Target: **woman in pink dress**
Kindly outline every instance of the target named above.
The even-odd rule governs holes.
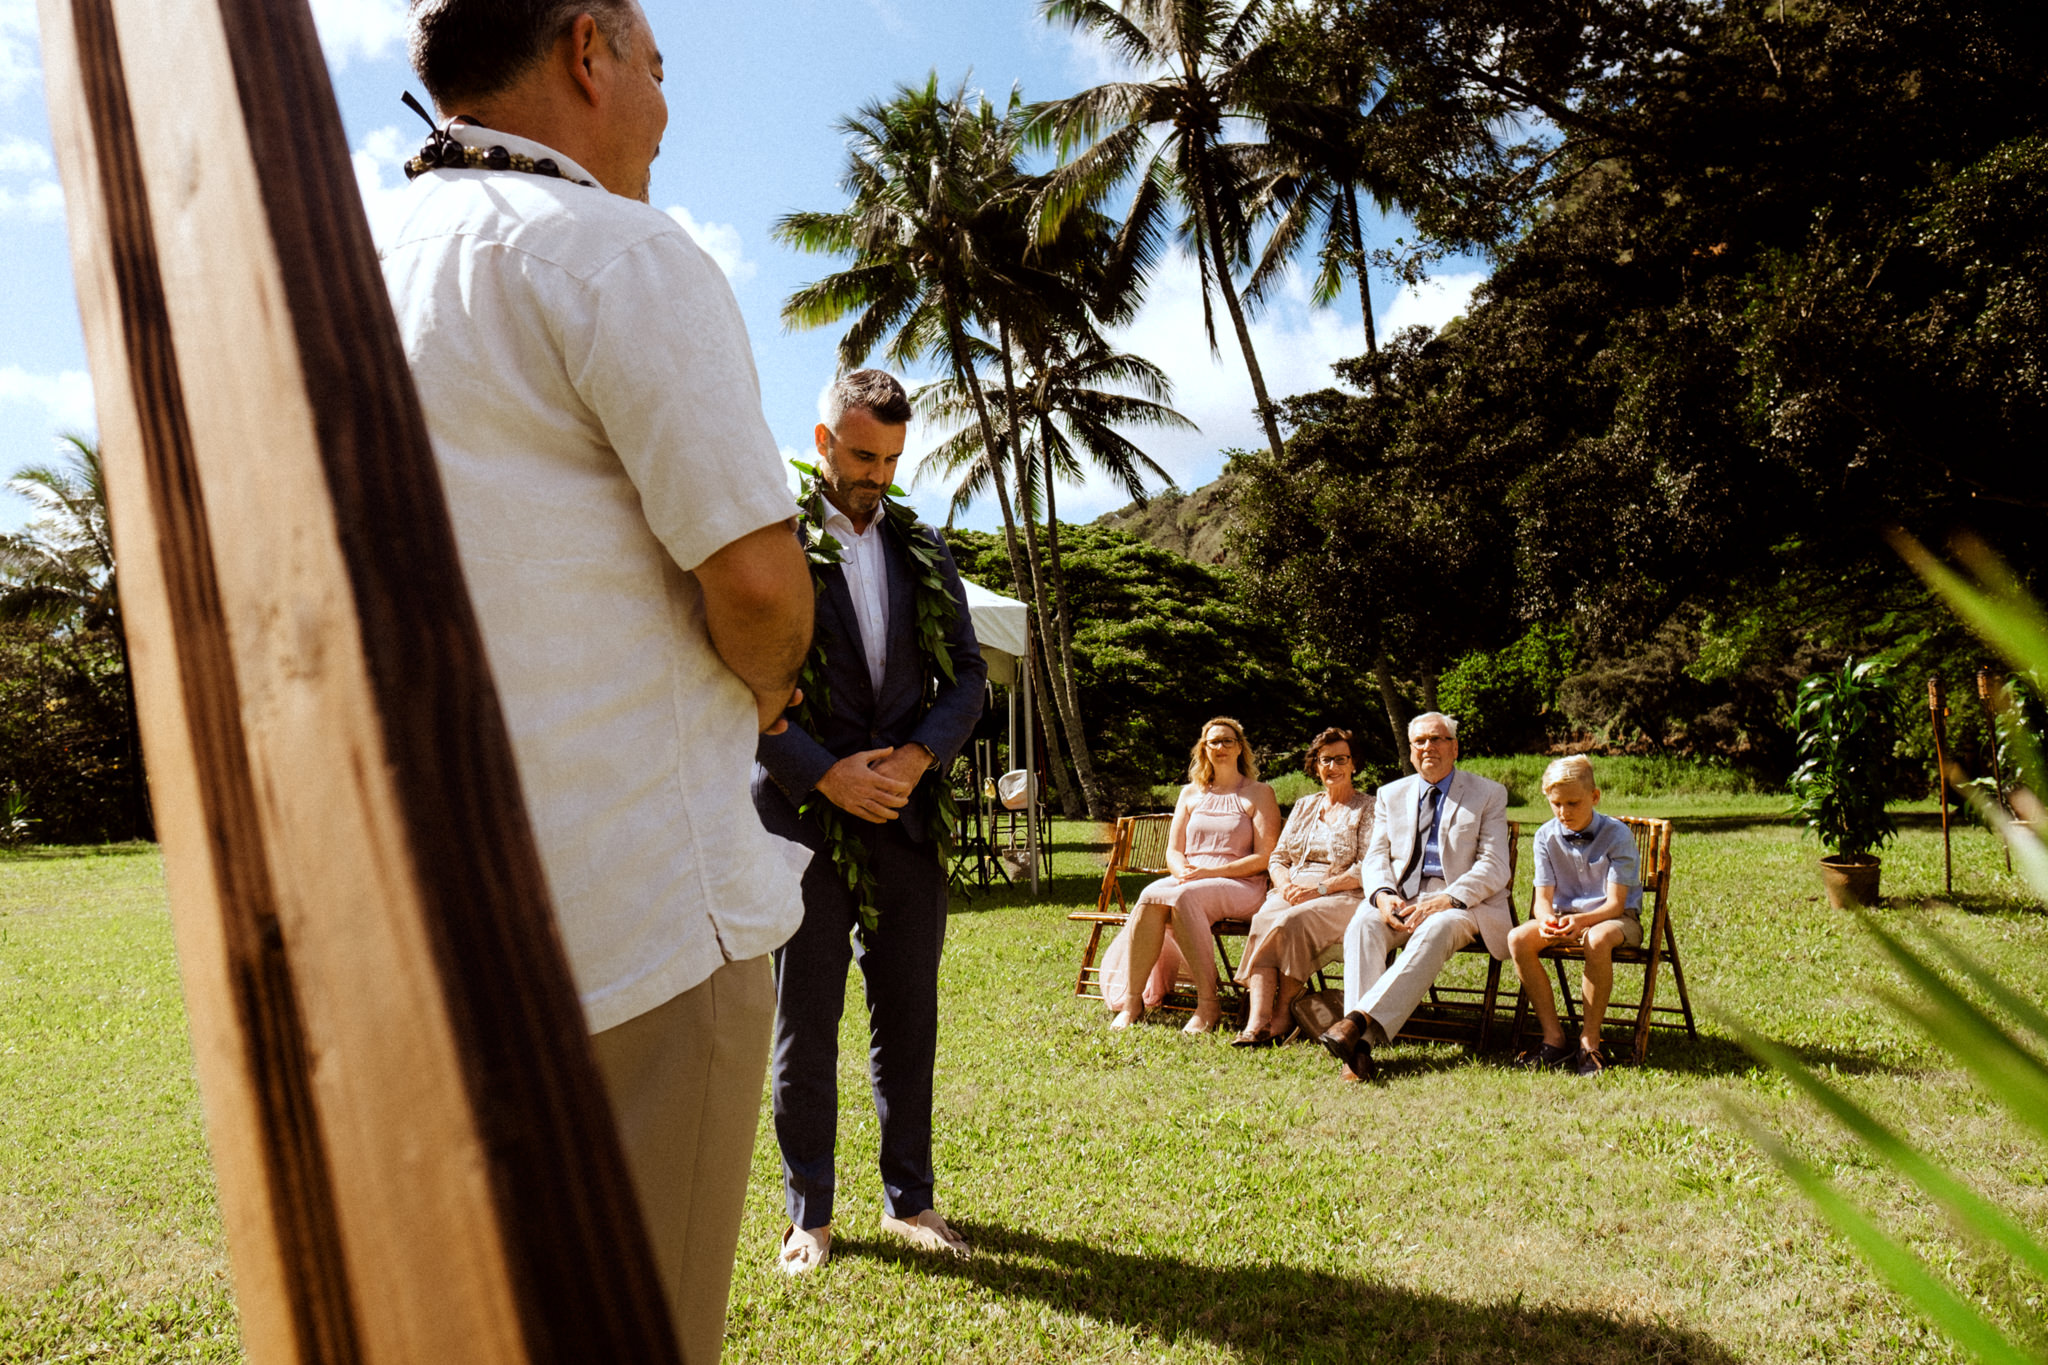
[[[1188,784],[1181,789],[1169,834],[1167,862],[1172,874],[1144,888],[1124,929],[1105,957],[1103,975],[1106,1001],[1119,1012],[1111,1027],[1122,1028],[1139,1021],[1170,985],[1175,964],[1181,965],[1196,985],[1197,1007],[1184,1031],[1202,1034],[1214,1030],[1221,1016],[1211,923],[1216,918],[1251,916],[1265,897],[1267,864],[1280,832],[1280,812],[1272,788],[1261,781],[1241,725],[1228,717],[1208,721],[1192,753]],[[1162,954],[1169,927],[1178,954]],[[1161,961],[1178,955],[1181,964]],[[1163,970],[1165,982],[1151,981]]]

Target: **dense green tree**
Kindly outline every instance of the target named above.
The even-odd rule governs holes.
[[[1230,576],[1105,527],[1067,524],[1062,529],[1074,624],[1075,676],[1091,721],[1089,739],[1114,809],[1156,809],[1152,787],[1185,780],[1186,756],[1203,721],[1219,713],[1243,720],[1256,747],[1275,762],[1297,760],[1304,742],[1324,724],[1355,726],[1369,703],[1343,671],[1293,643],[1292,633],[1244,606],[1234,592]],[[985,583],[999,580],[1004,567],[999,542],[991,535],[955,530],[948,535],[964,574]],[[1363,735],[1374,770],[1388,771],[1392,755]]]
[[[1450,72],[1548,129],[1527,209],[1494,248],[1498,265],[1461,322],[1342,372],[1360,392],[1312,396],[1284,409],[1296,432],[1285,460],[1241,460],[1258,585],[1334,601],[1321,637],[1358,657],[1379,643],[1408,678],[1428,673],[1404,600],[1456,601],[1467,607],[1462,648],[1498,650],[1529,620],[1572,623],[1596,686],[1566,687],[1566,699],[1598,697],[1615,723],[1666,737],[1715,729],[1729,742],[1779,743],[1784,679],[1857,648],[1940,650],[1908,620],[1923,602],[1879,539],[1894,524],[1936,541],[1963,527],[1982,532],[2031,580],[2042,570],[2040,451],[2048,444],[2042,297],[2048,264],[2043,138],[2048,128],[2048,14],[2011,0],[1963,4],[1525,3],[1488,0],[1386,0],[1364,8],[1373,45],[1391,69]],[[1453,518],[1472,552],[1431,563],[1395,534],[1434,512]],[[1730,672],[1684,653],[1743,635],[1742,620],[1783,599],[1774,636],[1748,635],[1747,662]],[[1639,674],[1666,653],[1669,688]],[[1886,627],[1894,640],[1853,639]],[[1380,533],[1358,545],[1354,524]]]
[[[35,508],[23,530],[0,537],[0,745],[0,789],[12,790],[38,823],[37,836],[54,840],[150,837],[152,824],[137,727],[102,467],[97,446],[81,436],[66,435],[63,462],[25,467],[12,476],[10,488]]]

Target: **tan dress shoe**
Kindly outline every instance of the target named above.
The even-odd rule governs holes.
[[[884,1214],[881,1220],[883,1230],[903,1239],[919,1249],[950,1254],[963,1258],[972,1255],[970,1246],[935,1209],[925,1209],[910,1220],[898,1219]]]
[[[824,1266],[829,1260],[832,1235],[830,1226],[806,1230],[790,1225],[783,1234],[777,1266],[784,1273],[791,1276],[801,1275]]]

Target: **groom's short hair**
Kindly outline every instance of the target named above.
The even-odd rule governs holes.
[[[498,94],[543,60],[548,50],[579,15],[590,13],[615,55],[627,56],[633,34],[634,0],[413,0],[410,9],[408,42],[411,65],[444,116],[460,113],[459,105]]]
[[[836,433],[840,419],[847,410],[862,410],[884,425],[907,425],[913,416],[913,408],[903,385],[892,375],[882,370],[864,369],[841,376],[826,386],[819,398],[819,418],[824,425]]]

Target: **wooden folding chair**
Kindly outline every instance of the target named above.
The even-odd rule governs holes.
[[[1635,1002],[1610,1000],[1606,1018],[1614,1022],[1620,1013],[1633,1028],[1633,1062],[1639,1066],[1645,1058],[1651,1027],[1683,1029],[1690,1038],[1698,1039],[1671,920],[1669,901],[1672,826],[1668,820],[1637,817],[1617,817],[1632,830],[1637,844],[1645,904],[1653,911],[1643,947],[1617,947],[1612,954],[1613,963],[1641,965],[1644,969],[1642,993]],[[1578,1003],[1565,973],[1565,961],[1584,961],[1584,948],[1573,946],[1545,947],[1538,956],[1553,962],[1570,1031],[1578,1030]],[[1655,999],[1659,967],[1667,962],[1679,996],[1679,1006],[1657,1005]],[[1514,1039],[1518,1048],[1524,1038],[1531,1012],[1527,996],[1518,986]],[[1682,1022],[1656,1017],[1660,1015],[1679,1016]]]
[[[1172,817],[1171,812],[1122,817],[1118,819],[1096,907],[1091,911],[1073,912],[1068,920],[1091,923],[1093,927],[1083,957],[1074,994],[1088,998],[1103,998],[1097,954],[1106,928],[1123,926],[1131,910],[1120,885],[1120,877],[1128,873],[1150,879],[1168,874],[1166,852]]]

